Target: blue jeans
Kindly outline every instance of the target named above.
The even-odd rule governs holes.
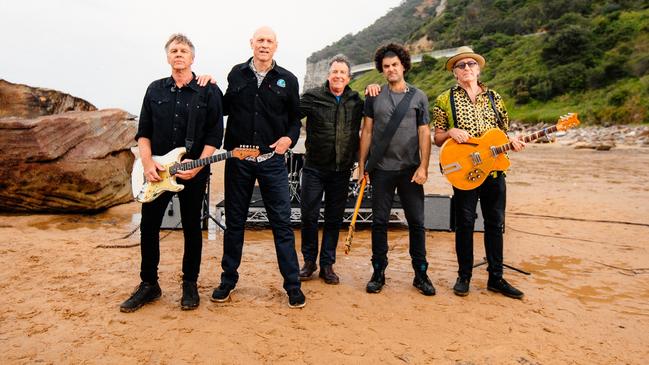
[[[425,241],[424,214],[424,197],[423,186],[410,181],[416,169],[412,168],[396,171],[386,171],[377,169],[372,172],[370,178],[372,189],[372,212],[373,216],[372,227],[372,263],[375,268],[385,268],[387,264],[387,255],[388,249],[387,234],[390,212],[392,208],[395,188],[398,194],[408,223],[409,233],[409,251],[413,268],[417,271],[427,268]]]
[[[272,228],[276,253],[280,271],[284,279],[283,288],[287,290],[300,287],[300,282],[298,277],[299,267],[295,246],[295,239],[290,220],[291,209],[290,202],[287,171],[283,155],[276,155],[261,163],[231,159],[226,160],[225,173],[225,205],[226,229],[224,235],[224,246],[221,264],[223,271],[221,278],[222,283],[235,286],[239,277],[237,270],[240,265],[244,240],[244,232],[255,181],[258,181],[266,212]]]
[[[178,193],[180,205],[180,211],[184,237],[184,251],[182,268],[183,280],[196,282],[199,274],[202,250],[201,210],[207,182],[209,175],[209,168],[204,168],[192,179],[187,181],[178,179],[178,183],[183,184],[185,188]],[[173,192],[166,192],[150,203],[142,203],[141,212],[142,216],[140,228],[141,236],[141,266],[140,277],[143,282],[155,283],[158,279],[158,266],[160,259],[160,252],[159,235],[161,224],[169,202],[173,196]]]
[[[301,214],[302,228],[301,232],[302,242],[301,250],[305,261],[315,262],[318,256],[318,221],[323,193],[325,198],[324,223],[322,245],[320,256],[320,266],[335,264],[337,244],[348,194],[350,171],[325,171],[310,167],[304,167],[302,171],[301,192]]]
[[[506,185],[504,175],[499,172],[496,178],[490,176],[477,188],[467,191],[454,188],[455,220],[456,224],[455,241],[457,259],[459,268],[458,275],[464,278],[471,278],[474,259],[473,252],[473,242],[474,224],[477,217],[476,210],[479,198],[484,221],[484,243],[488,267],[489,276],[493,278],[503,277],[503,236],[506,201]]]

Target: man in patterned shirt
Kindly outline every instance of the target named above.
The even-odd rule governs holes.
[[[498,128],[505,132],[509,129],[509,118],[500,95],[479,81],[480,70],[485,66],[485,59],[468,47],[460,47],[457,54],[448,59],[445,68],[453,73],[457,81],[457,85],[438,96],[433,111],[433,123],[435,127],[434,139],[436,146],[441,146],[448,138],[452,138],[458,143],[464,143],[471,137],[479,137],[489,129]],[[456,228],[455,239],[456,251],[459,268],[458,277],[453,289],[456,295],[464,297],[468,294],[473,265],[473,234],[477,203],[480,198],[485,227],[484,242],[488,266],[489,278],[487,286],[488,290],[501,293],[506,296],[518,299],[523,298],[523,293],[503,279],[503,236],[505,212],[506,190],[504,171],[495,171],[478,187],[471,190],[461,190],[454,187],[455,215]],[[522,150],[525,144],[521,139],[511,140],[515,152]]]

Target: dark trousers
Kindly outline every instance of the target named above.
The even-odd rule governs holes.
[[[223,271],[221,278],[222,283],[235,286],[239,277],[237,270],[240,265],[244,240],[244,232],[255,181],[258,181],[265,209],[272,228],[277,258],[280,270],[284,280],[284,289],[288,290],[301,287],[298,276],[299,266],[295,249],[295,241],[294,234],[290,221],[291,210],[289,192],[287,170],[284,157],[280,155],[276,155],[266,161],[259,163],[234,159],[227,159],[225,169],[225,206],[226,228],[224,235],[223,257],[221,263]]]
[[[201,210],[209,172],[209,168],[204,168],[193,179],[186,181],[178,178],[177,182],[184,185],[184,189],[178,193],[180,204],[181,221],[184,235],[184,251],[182,268],[183,280],[196,282],[199,274],[202,250]],[[142,203],[140,228],[141,234],[141,269],[140,276],[142,281],[152,283],[158,282],[158,266],[160,259],[160,248],[159,239],[160,227],[167,207],[173,195],[171,192],[166,192],[150,203]]]
[[[489,176],[480,187],[467,191],[454,188],[455,217],[456,227],[455,239],[456,251],[459,268],[458,273],[460,277],[471,278],[474,259],[473,252],[473,242],[474,224],[477,217],[476,210],[478,199],[480,199],[485,231],[484,236],[484,243],[488,267],[489,276],[493,278],[503,277],[503,236],[506,200],[506,185],[504,175],[499,172],[496,178]]]
[[[409,250],[413,267],[416,271],[425,270],[427,266],[425,242],[424,213],[424,197],[423,186],[412,182],[411,180],[416,168],[397,171],[374,170],[370,177],[372,188],[372,211],[373,217],[372,226],[372,262],[374,267],[386,268],[387,264],[387,254],[388,250],[387,233],[388,224],[396,188],[408,223],[409,233]]]
[[[325,199],[323,236],[319,262],[321,267],[325,265],[334,265],[336,257],[336,251],[339,235],[348,194],[350,171],[327,171],[305,166],[302,170],[301,191],[301,218],[302,226],[301,235],[302,243],[301,250],[305,261],[315,262],[318,256],[318,221],[323,194]]]

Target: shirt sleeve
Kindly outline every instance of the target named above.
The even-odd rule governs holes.
[[[300,114],[299,106],[300,108],[299,86],[296,78],[294,76],[289,79],[292,83],[288,97],[288,104],[287,108],[288,116],[288,123],[287,136],[292,140],[291,147],[292,148],[295,146],[298,140],[300,133],[301,125],[299,113]]]
[[[441,95],[436,98],[436,100],[432,112],[433,117],[431,123],[435,128],[439,128],[443,130],[449,130],[449,123],[447,114],[441,106]]]
[[[367,96],[365,100],[364,105],[363,115],[370,118],[374,119],[374,110],[373,105],[376,98],[376,97]]]
[[[219,87],[213,84],[209,84],[207,114],[205,136],[204,143],[219,149],[221,145],[223,137],[223,107],[222,100],[223,96]]]
[[[151,86],[149,86],[145,94],[142,105],[139,120],[138,126],[138,130],[135,136],[136,142],[139,138],[144,137],[150,139],[152,138],[153,129],[151,108],[150,105],[150,92]]]
[[[429,110],[429,103],[426,95],[422,92],[419,93],[420,97],[420,100],[418,108],[419,108],[422,117],[417,120],[417,124],[418,126],[425,125],[429,124],[430,119]]]
[[[312,109],[313,105],[313,95],[308,92],[305,92],[300,99],[299,110],[299,119],[301,119],[307,117],[310,113]]]

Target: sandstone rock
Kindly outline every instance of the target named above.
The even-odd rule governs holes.
[[[134,159],[129,147],[136,145],[133,139],[138,123],[125,111],[114,108],[91,112],[71,112],[32,119],[10,118],[0,119],[0,210],[11,211],[74,212],[95,211],[118,204],[132,201],[130,175]]]
[[[85,100],[54,90],[40,88],[36,88],[20,84],[14,84],[4,80],[0,79],[0,118],[12,117],[25,118],[35,118],[41,116],[56,114],[71,111],[92,111],[97,110],[95,106]]]

